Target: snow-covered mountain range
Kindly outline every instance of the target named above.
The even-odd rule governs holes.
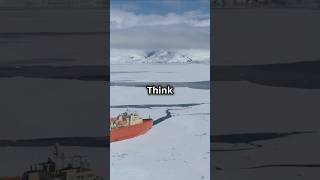
[[[210,59],[210,54],[209,50],[137,50],[117,49],[111,49],[110,54],[111,54],[110,59],[112,64],[181,64],[202,63],[209,63]]]

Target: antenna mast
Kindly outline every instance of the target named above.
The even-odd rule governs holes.
[[[59,144],[56,143],[54,146],[54,150],[53,154],[55,157],[55,162],[57,167],[59,168]]]

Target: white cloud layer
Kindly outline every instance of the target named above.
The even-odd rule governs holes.
[[[210,19],[209,15],[200,13],[195,11],[181,14],[169,13],[165,15],[153,14],[139,14],[128,11],[120,10],[111,10],[111,15],[110,19],[111,27],[111,48],[138,49],[209,49],[210,35]]]
[[[195,12],[187,12],[181,15],[176,14],[174,13],[170,13],[166,15],[148,14],[149,15],[141,14],[136,14],[132,12],[128,12],[121,10],[111,10],[111,14],[110,18],[111,26],[112,29],[120,29],[133,27],[150,26],[155,26],[178,25],[187,25],[195,27],[208,27],[210,26],[210,22],[209,15],[202,14],[198,12],[194,11]]]

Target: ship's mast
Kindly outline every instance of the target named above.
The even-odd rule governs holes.
[[[61,161],[62,165],[61,163],[62,167],[64,167],[65,161],[65,154],[63,153],[61,153],[61,157],[62,163]]]
[[[59,144],[55,144],[54,146],[54,150],[53,154],[55,158],[55,163],[58,169],[60,168],[59,163],[59,154],[60,156],[59,148]]]

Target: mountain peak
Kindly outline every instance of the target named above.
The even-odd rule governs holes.
[[[162,49],[158,50],[151,50],[147,51],[139,50],[134,51],[132,50],[124,51],[126,50],[111,50],[111,62],[114,64],[181,64],[198,63],[209,62],[209,53],[207,51],[187,50],[167,50]]]
[[[191,58],[186,55],[179,52],[174,51],[162,50],[155,50],[147,52],[146,51],[146,55],[144,61],[147,63],[165,64],[170,63],[192,63],[192,58]]]

